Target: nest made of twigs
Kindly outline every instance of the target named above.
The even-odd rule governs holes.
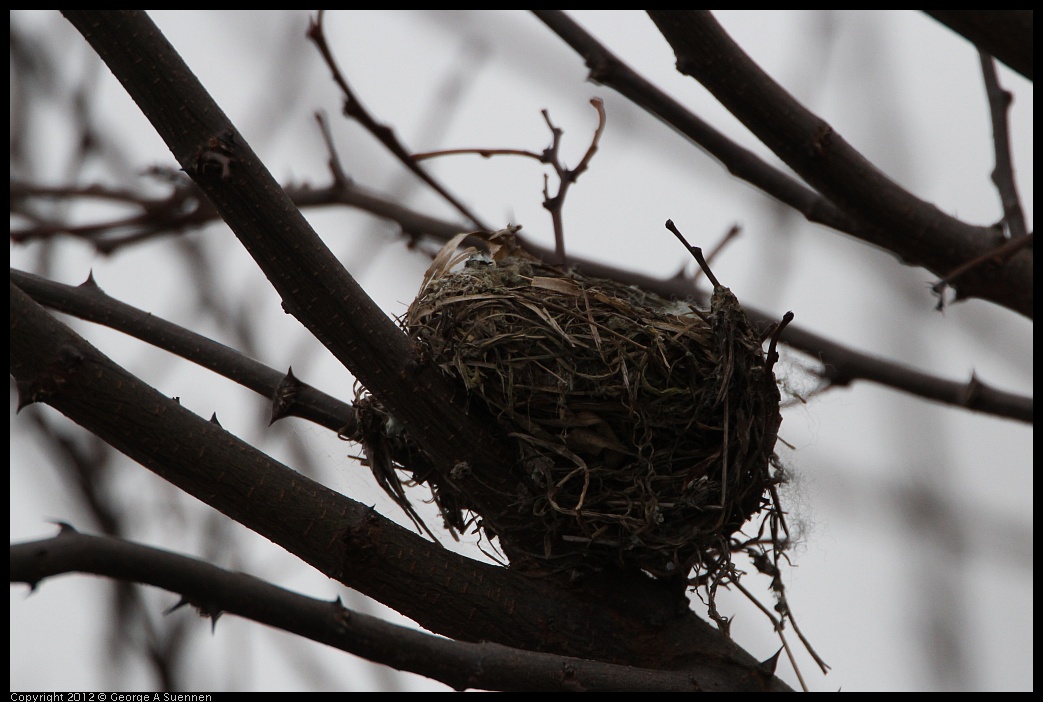
[[[424,476],[447,523],[459,529],[475,518],[488,533],[496,535],[511,558],[584,573],[611,565],[636,566],[656,576],[711,574],[730,563],[730,552],[738,547],[732,535],[754,514],[768,506],[768,490],[780,480],[771,463],[779,422],[779,392],[757,336],[729,290],[718,286],[708,313],[610,280],[590,278],[528,259],[470,257],[461,266],[458,255],[454,269],[445,257],[432,270],[401,323],[425,356],[465,388],[469,402],[481,402],[516,446],[520,480],[514,509],[497,514],[477,514],[476,504],[451,481],[434,471]],[[408,437],[383,431],[377,440],[366,442],[371,464],[385,466],[380,477],[392,494],[404,495],[398,478],[380,451],[401,455]],[[376,429],[390,425],[377,403],[364,404]]]

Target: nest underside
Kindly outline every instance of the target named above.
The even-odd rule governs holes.
[[[465,388],[467,399],[491,413],[516,447],[517,489],[511,509],[480,515],[460,483],[444,472],[414,473],[414,479],[428,483],[448,525],[461,530],[477,519],[486,532],[497,536],[509,557],[585,573],[608,565],[635,566],[660,577],[712,572],[723,566],[736,542],[731,536],[753,515],[766,506],[768,489],[779,480],[770,463],[780,420],[778,390],[757,338],[731,293],[719,287],[710,312],[704,313],[612,281],[592,279],[537,263],[510,259],[496,263],[472,259],[460,270],[430,279],[402,321],[424,356]],[[371,465],[388,460],[372,454],[383,452],[396,456],[418,453],[406,434],[383,432],[377,441],[367,442]],[[371,425],[389,426],[378,403],[373,402]],[[385,468],[381,477],[402,495],[400,477]]]

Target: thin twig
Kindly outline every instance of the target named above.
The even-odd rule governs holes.
[[[330,128],[324,112],[319,111],[315,113],[315,118],[318,124],[329,155],[328,163],[333,180],[334,186],[349,187],[352,183],[352,179],[347,175],[342,166],[339,155],[336,150]]]
[[[557,142],[554,146],[555,159],[552,165],[559,177],[559,189],[555,197],[545,199],[544,207],[551,212],[554,225],[556,256],[558,265],[564,265],[566,260],[563,225],[563,206],[566,193],[568,189],[588,167],[593,156],[597,150],[599,141],[604,130],[606,122],[606,113],[604,109],[603,101],[599,98],[592,98],[589,103],[598,111],[598,124],[588,149],[581,161],[574,170],[565,169],[557,158]]]
[[[544,178],[544,199],[543,206],[551,213],[555,240],[555,252],[553,263],[563,266],[566,260],[563,221],[563,206],[567,190],[589,166],[591,160],[596,152],[606,124],[606,113],[601,99],[595,97],[589,101],[598,113],[598,124],[590,144],[579,164],[573,169],[565,168],[559,159],[559,148],[563,131],[552,122],[547,111],[542,109],[541,113],[552,135],[551,145],[540,153],[522,149],[492,148],[462,148],[441,150],[416,154],[412,156],[414,162],[442,156],[471,154],[487,158],[494,156],[519,156],[534,159],[553,168],[559,181],[558,192],[552,197],[549,192],[548,179]]]
[[[666,228],[673,233],[676,238],[682,243],[695,259],[702,270],[715,288],[722,287],[710,269],[700,247],[692,246],[680,232],[674,224],[672,220],[668,219],[665,224]]]
[[[414,161],[411,155],[398,139],[393,130],[389,127],[376,121],[353,92],[339,68],[326,39],[323,27],[324,10],[320,10],[316,18],[310,22],[307,35],[314,43],[331,71],[333,79],[341,90],[344,98],[343,112],[345,116],[353,118],[383,144],[399,161],[413,172],[481,230],[488,230],[487,226],[461,202]]]
[[[991,177],[999,192],[1004,213],[1004,221],[1008,235],[1012,238],[1024,237],[1028,233],[1013,173],[1014,169],[1011,156],[1008,125],[1009,109],[1013,99],[1011,93],[1000,86],[993,57],[983,51],[978,52],[988,99],[993,130],[994,149],[996,162]]]

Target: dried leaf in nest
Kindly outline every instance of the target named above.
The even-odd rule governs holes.
[[[732,536],[752,515],[769,506],[769,489],[780,481],[771,461],[780,420],[778,389],[758,338],[731,292],[718,286],[708,314],[610,280],[594,279],[514,256],[497,261],[473,256],[464,262],[450,250],[434,265],[402,322],[425,356],[466,389],[468,402],[481,402],[514,442],[524,477],[516,498],[516,509],[503,514],[476,514],[476,505],[442,472],[410,465],[414,480],[428,483],[448,525],[460,531],[475,516],[487,532],[497,535],[509,557],[585,573],[612,565],[640,568],[656,576],[712,576],[730,566],[730,553],[740,545]],[[391,464],[407,465],[410,453],[428,466],[406,435],[381,430],[393,424],[374,400],[359,406],[373,430],[365,444],[373,467],[381,466],[381,480],[397,498],[403,495]]]

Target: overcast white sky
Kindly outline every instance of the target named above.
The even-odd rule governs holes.
[[[935,312],[928,271],[903,267],[890,256],[790,215],[610,89],[588,83],[582,61],[532,16],[522,11],[330,12],[326,31],[357,95],[415,151],[457,147],[545,148],[549,139],[540,109],[565,131],[563,153],[568,166],[579,162],[596,122],[589,98],[604,98],[609,124],[591,168],[571,190],[564,213],[570,251],[664,277],[691,263],[662,225],[670,217],[694,242],[710,247],[735,223],[744,233],[713,266],[716,274],[742,301],[778,315],[792,309],[798,324],[844,344],[955,380],[979,379],[1014,393],[1032,394],[1032,323],[994,305],[973,301]],[[968,413],[860,382],[785,409],[781,434],[796,482],[788,498],[805,535],[785,580],[798,623],[833,671],[823,677],[805,654],[800,670],[813,690],[1032,689],[1032,428],[1022,424]],[[991,133],[976,52],[968,43],[918,12],[725,12],[719,21],[759,64],[897,182],[944,211],[974,224],[995,223],[1002,213],[989,177],[993,164]],[[311,114],[323,108],[331,115],[345,169],[359,182],[450,220],[453,212],[415,182],[357,126],[337,119],[339,98],[304,35],[308,14],[294,12],[155,12],[156,22],[281,182],[327,182],[326,157]],[[88,577],[69,577],[47,582],[29,599],[23,586],[11,587],[11,690],[141,690],[149,679],[109,657],[98,620],[109,606],[105,588]],[[404,522],[350,457],[352,448],[295,419],[265,430],[263,402],[232,385],[112,333],[82,324],[75,326],[102,350],[203,417],[217,412],[225,428],[250,441],[272,431],[265,449],[293,467],[302,453],[319,463],[323,482]],[[200,618],[192,650],[193,689],[445,689],[417,676],[398,676],[339,652],[226,616],[212,634]],[[343,596],[350,607],[383,612],[241,529],[237,552],[212,554],[192,536],[210,511],[188,504],[144,469],[121,464],[120,495],[140,516],[138,541],[209,558],[316,597]],[[213,227],[192,236],[226,267],[218,295],[242,301],[242,312],[265,320],[257,358],[349,400],[353,381],[287,315],[226,228]],[[108,294],[208,335],[221,333],[183,291],[192,279],[170,241],[104,257],[80,245],[67,245],[49,275],[64,283],[80,283],[90,269]],[[107,69],[91,69],[89,49],[57,13],[15,11],[10,17],[62,62],[60,95],[88,81],[98,122],[115,134],[131,170],[175,162]],[[394,225],[340,209],[304,213],[371,295],[392,315],[401,314],[415,293],[428,262],[397,239]],[[571,15],[635,69],[747,148],[775,160],[695,82],[674,72],[672,52],[643,12],[575,11]],[[521,222],[526,233],[550,244],[550,221],[541,205],[542,169],[527,159],[456,157],[433,163],[435,173],[496,226]],[[47,520],[82,518],[24,417],[11,413],[11,539],[17,542],[54,533]],[[1001,66],[1000,81],[1015,94],[1011,128],[1023,205],[1032,231],[1032,84]],[[736,614],[732,636],[752,654],[768,659],[779,647],[768,622],[742,599],[727,596],[721,610]],[[42,114],[56,126],[39,172],[58,184],[69,139],[66,114]],[[921,524],[926,495],[952,520],[945,530]],[[12,266],[31,268],[35,249],[11,246]],[[151,593],[157,613],[174,603],[174,595]],[[749,587],[769,602],[767,583],[749,579]],[[779,675],[796,686],[792,669],[783,661]],[[807,381],[793,368],[792,383]]]

